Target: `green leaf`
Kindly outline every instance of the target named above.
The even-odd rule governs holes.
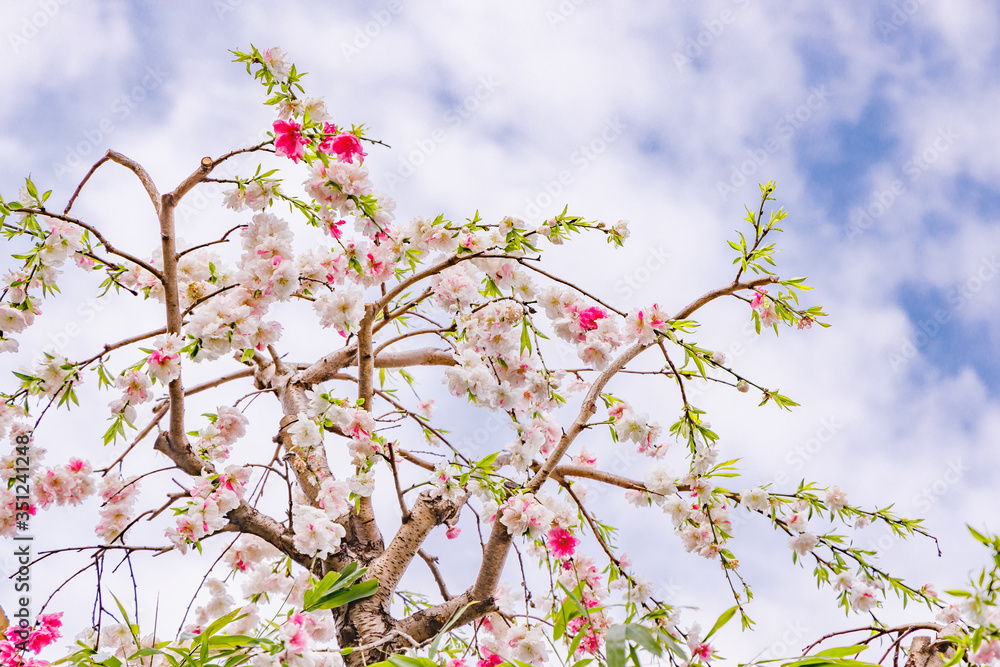
[[[972,536],[978,541],[984,545],[989,546],[991,542],[988,538],[977,531],[971,526],[967,525],[967,528]]]
[[[615,624],[606,632],[606,649],[607,663],[608,667],[625,667],[626,626],[619,624]]]
[[[635,624],[629,624],[625,626],[626,628],[626,637],[642,647],[651,654],[658,656],[662,655],[662,650],[651,631],[647,628],[641,625]]]
[[[520,340],[520,351],[522,354],[526,348],[530,354],[532,352],[532,348],[528,329],[527,320],[525,317],[522,321],[522,330]]]
[[[439,643],[442,638],[452,626],[467,609],[475,603],[470,602],[456,612],[446,624],[442,628],[430,645],[428,649],[428,658],[433,659],[437,651]]]
[[[342,606],[354,601],[372,596],[378,591],[378,581],[373,579],[354,585],[349,588],[331,593],[317,601],[309,610],[327,609],[331,609]]]
[[[711,636],[725,625],[735,614],[740,607],[735,606],[722,613],[710,631],[708,632],[703,641],[707,641]]]
[[[822,656],[838,658],[856,654],[868,648],[862,644],[843,647],[836,647],[824,650],[816,654],[817,657]]]

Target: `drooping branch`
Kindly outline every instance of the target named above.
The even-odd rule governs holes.
[[[112,150],[108,150],[106,154],[108,159],[125,167],[133,172],[138,178],[149,196],[154,208],[158,214],[160,214],[162,205],[161,196],[156,186],[148,172],[140,164],[124,155]]]
[[[17,210],[21,213],[39,215],[68,222],[85,229],[97,238],[110,254],[123,258],[139,266],[153,275],[162,282],[163,277],[161,272],[146,262],[131,254],[120,250],[107,241],[106,237],[91,225],[71,216],[50,212],[43,209],[25,208]]]
[[[583,400],[579,413],[569,429],[565,431],[559,442],[540,469],[527,484],[526,488],[532,492],[536,492],[548,478],[563,456],[579,434],[583,431],[591,416],[596,413],[596,403],[599,396],[609,381],[632,360],[651,345],[637,342],[616,358],[594,381]]]

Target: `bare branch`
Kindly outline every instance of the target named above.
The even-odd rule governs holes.
[[[82,190],[82,189],[89,179],[101,165],[110,159],[107,154],[103,156],[90,168],[81,181],[70,198],[63,212],[64,215],[68,215],[69,211]]]
[[[446,584],[437,565],[438,558],[428,554],[419,548],[418,554],[425,562],[430,570],[439,588],[441,594],[446,602],[452,598],[447,589]]]
[[[735,293],[736,292],[778,282],[780,279],[775,276],[768,276],[748,281],[740,282],[735,282],[725,287],[714,290],[703,295],[680,310],[673,318],[680,320],[689,318],[692,314],[706,304],[717,298]]]
[[[106,157],[110,160],[127,168],[135,173],[146,190],[157,213],[161,214],[161,197],[155,184],[145,168],[130,158],[122,154],[112,150],[107,150]]]

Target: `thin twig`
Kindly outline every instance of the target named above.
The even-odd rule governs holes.
[[[439,588],[441,594],[446,602],[452,598],[448,591],[444,580],[437,565],[438,558],[430,555],[423,551],[423,549],[418,549],[417,554],[424,560],[431,572]]]

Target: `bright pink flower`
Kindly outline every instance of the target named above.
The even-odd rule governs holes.
[[[567,627],[567,633],[571,636],[575,636],[580,633],[586,624],[586,629],[576,651],[577,655],[586,653],[593,655],[597,653],[601,644],[602,637],[588,621],[587,617],[579,616],[570,621]]]
[[[757,309],[761,307],[764,302],[764,298],[767,293],[767,290],[763,290],[755,289],[756,294],[751,302],[751,308]]]
[[[447,529],[446,535],[447,539],[455,539],[459,537],[461,529],[456,526],[452,526]]]
[[[581,328],[585,330],[592,330],[598,328],[597,320],[602,319],[607,317],[607,312],[597,307],[591,307],[579,312],[580,322]]]
[[[710,660],[714,651],[711,645],[707,643],[700,643],[693,651],[693,656],[706,661]]]
[[[361,143],[357,136],[349,133],[338,133],[337,127],[331,124],[326,124],[323,131],[328,133],[318,147],[318,151],[329,154],[334,152],[341,161],[352,163],[354,156],[359,156],[359,164],[366,157],[366,153],[362,150]]]
[[[547,533],[546,544],[554,556],[561,559],[571,558],[574,555],[576,546],[581,542],[571,534],[567,529],[556,526]]]
[[[301,125],[292,121],[286,121],[278,120],[273,123],[273,127],[275,134],[275,150],[277,155],[282,155],[291,159],[296,163],[304,157],[304,146],[308,144],[308,140],[300,134]]]
[[[504,662],[504,659],[500,656],[491,652],[487,649],[481,648],[484,657],[478,661],[478,667],[494,667]]]
[[[325,231],[331,235],[335,239],[340,239],[343,233],[342,226],[346,224],[346,220],[341,220],[337,221],[331,220],[327,220]]]
[[[31,651],[36,653],[53,642],[61,636],[60,630],[62,623],[61,618],[62,612],[52,614],[45,614],[38,616],[36,620],[39,626],[30,633],[28,640],[28,646]]]

